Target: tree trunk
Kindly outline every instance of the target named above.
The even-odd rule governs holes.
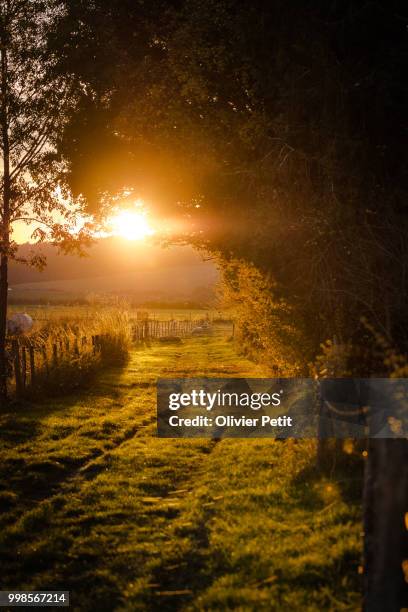
[[[407,529],[408,503],[408,441],[399,439],[371,439],[369,446],[365,475],[364,508],[365,557],[364,564],[364,611],[369,612],[397,612],[408,607],[408,533]]]
[[[2,254],[1,256],[0,271],[0,406],[7,401],[7,381],[8,369],[6,347],[6,331],[7,309],[7,293],[8,289],[7,270],[8,267],[7,256]]]
[[[0,268],[0,405],[5,403],[7,399],[7,386],[8,364],[6,349],[6,333],[7,317],[8,295],[8,259],[10,244],[10,154],[8,127],[8,103],[7,99],[8,75],[6,41],[3,39],[1,51],[1,120],[3,168],[3,198],[1,216]]]

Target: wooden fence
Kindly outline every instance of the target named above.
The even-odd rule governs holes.
[[[133,341],[140,342],[150,339],[174,336],[181,337],[185,337],[191,334],[194,328],[203,324],[205,320],[171,320],[163,321],[147,319],[133,322],[132,333]]]
[[[7,344],[9,367],[9,378],[16,396],[23,397],[30,390],[41,387],[41,383],[58,380],[60,371],[67,365],[74,365],[87,355],[93,357],[100,354],[104,335],[77,336],[54,338],[49,338],[39,335],[23,336],[10,338]],[[132,338],[134,342],[144,342],[150,339],[156,339],[168,337],[186,337],[192,334],[194,328],[208,326],[208,320],[202,319],[190,320],[166,320],[162,321],[146,318],[139,320],[134,320],[131,324]]]
[[[9,374],[15,389],[16,397],[23,397],[28,390],[36,387],[40,379],[48,378],[55,375],[60,365],[64,363],[73,363],[86,353],[90,356],[95,356],[100,353],[102,336],[98,335],[76,337],[74,340],[65,339],[55,340],[48,342],[33,336],[14,338],[8,341],[7,346],[8,360],[10,369]]]

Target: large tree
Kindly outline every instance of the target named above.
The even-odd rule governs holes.
[[[79,202],[74,203],[66,187],[64,162],[56,150],[67,116],[67,110],[75,104],[78,80],[71,77],[68,73],[61,75],[56,72],[57,57],[49,42],[56,22],[62,16],[63,6],[58,0],[0,0],[0,40],[1,62],[0,85],[1,94],[0,109],[0,150],[2,171],[0,193],[0,403],[7,397],[7,375],[6,330],[8,294],[8,265],[11,258],[18,257],[16,244],[13,239],[13,225],[19,221],[33,226],[33,239],[39,242],[48,240],[69,249],[81,245],[88,236],[87,227],[78,225]],[[25,262],[32,265],[44,265],[38,256]]]
[[[348,350],[349,363],[342,375],[406,375],[407,368],[396,371],[380,343],[387,343],[406,353],[408,345],[406,318],[408,303],[408,251],[406,123],[408,51],[407,14],[400,0],[363,2],[292,1],[192,0],[168,3],[152,2],[148,20],[143,3],[95,1],[90,9],[82,4],[81,28],[96,62],[81,63],[70,53],[92,94],[83,96],[82,112],[74,117],[66,134],[84,134],[69,151],[72,184],[91,199],[125,182],[147,191],[167,214],[184,211],[189,220],[190,241],[219,254],[230,293],[240,309],[243,340],[283,373],[308,372],[308,363],[318,357],[321,343],[334,337]],[[404,509],[408,509],[406,441],[373,441],[369,448],[366,485],[366,600],[368,610],[406,608],[405,578]],[[116,150],[128,162],[111,165],[112,173],[98,172],[98,168],[109,168],[110,149],[92,151],[96,124],[114,140]],[[83,180],[88,167],[95,179],[92,185]],[[73,19],[79,3],[69,3]]]
[[[127,183],[141,190],[164,214],[187,213],[194,240],[221,254],[230,279],[240,271],[239,266],[228,266],[232,259],[249,262],[265,275],[279,303],[291,303],[291,316],[302,331],[305,353],[298,356],[298,369],[318,352],[322,341],[335,335],[342,342],[368,343],[362,316],[390,341],[397,341],[403,349],[408,343],[405,321],[407,303],[405,190],[407,170],[404,152],[403,108],[407,96],[404,77],[408,56],[404,19],[395,1],[390,8],[377,1],[355,10],[353,2],[336,3],[316,2],[312,7],[299,0],[249,3],[238,0],[166,2],[95,2],[90,5],[68,1],[67,18],[62,21],[80,40],[74,48],[62,48],[65,66],[74,66],[88,86],[81,101],[82,112],[75,115],[66,133],[65,147],[73,188],[92,201]],[[304,24],[309,23],[314,32],[313,38]],[[292,343],[299,345],[299,336],[295,333]],[[286,351],[287,337],[281,348]]]

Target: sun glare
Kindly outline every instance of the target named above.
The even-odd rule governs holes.
[[[150,226],[145,213],[142,212],[130,211],[125,210],[118,213],[111,219],[110,224],[113,234],[124,238],[128,240],[142,240],[152,235],[154,231]]]

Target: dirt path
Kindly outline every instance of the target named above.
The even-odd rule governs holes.
[[[339,487],[329,494],[321,482],[313,493],[295,483],[310,463],[311,443],[296,445],[259,441],[224,441],[216,445],[208,440],[160,440],[155,437],[155,384],[158,376],[261,376],[261,369],[236,355],[232,346],[224,337],[193,338],[178,346],[157,346],[133,352],[128,366],[101,373],[92,388],[66,400],[48,401],[1,417],[3,449],[0,455],[0,501],[7,510],[1,521],[2,588],[70,589],[75,610],[156,610],[205,609],[271,609],[271,597],[282,610],[299,588],[309,602],[308,587],[295,585],[303,566],[297,563],[287,566],[286,588],[277,585],[290,551],[296,551],[295,559],[306,555],[305,538],[313,551],[307,575],[328,574],[334,585],[330,591],[315,578],[316,608],[330,597],[347,606],[355,597],[354,577],[335,578],[340,559],[354,554],[355,571],[358,563],[358,508],[345,501]],[[347,543],[329,562],[319,549],[323,531],[336,525],[339,533],[347,522]],[[321,514],[318,535],[314,531],[314,510],[320,511],[331,504],[332,509]],[[271,534],[291,534],[274,542],[275,555],[269,554]]]

